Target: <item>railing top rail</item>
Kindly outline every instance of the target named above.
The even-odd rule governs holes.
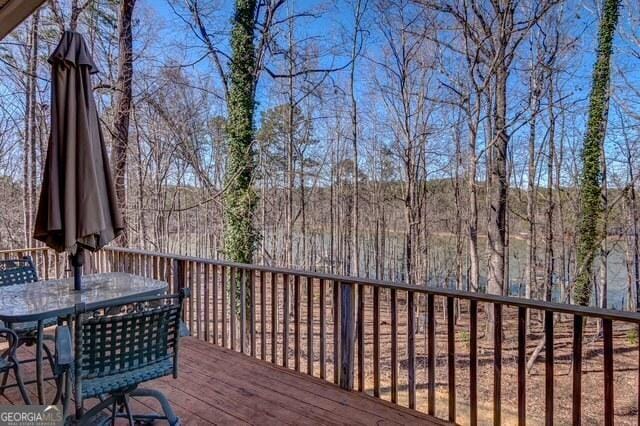
[[[558,313],[636,323],[640,325],[640,313],[599,308],[527,299],[517,297],[497,295],[434,287],[416,286],[405,283],[350,276],[344,276],[325,273],[252,264],[246,264],[213,259],[146,251],[144,250],[115,247],[109,247],[105,249],[122,253],[161,257],[163,258],[251,270],[263,271],[268,273],[292,275],[301,277],[319,279],[344,283],[361,284],[392,289],[398,289],[420,293],[476,301],[486,303],[495,303],[508,306],[550,311]],[[23,252],[42,250],[47,248],[30,248],[14,250],[2,250],[0,253]]]

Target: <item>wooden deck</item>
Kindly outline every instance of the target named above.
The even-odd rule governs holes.
[[[339,424],[348,425],[399,424],[440,425],[445,423],[418,412],[405,408],[359,393],[345,391],[332,384],[191,338],[182,340],[179,379],[166,378],[152,382],[146,385],[163,391],[170,400],[177,414],[186,425],[229,424],[277,425],[286,424]],[[0,396],[0,404],[21,403],[16,390],[12,389],[4,396]],[[135,402],[135,412],[143,412],[156,407],[143,400]],[[32,376],[32,368],[25,368],[25,375]],[[35,399],[35,390],[31,385],[30,389]],[[54,388],[49,386],[48,392]]]

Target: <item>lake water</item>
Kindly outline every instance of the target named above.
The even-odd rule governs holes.
[[[431,236],[427,255],[429,259],[429,273],[428,286],[455,288],[454,264],[455,250],[455,241],[451,235]],[[627,276],[625,254],[625,241],[612,239],[609,244],[610,252],[608,259],[608,284],[607,299],[609,308],[621,310],[627,306]],[[527,248],[525,239],[511,238],[509,251],[510,295],[524,295],[524,287],[527,258]],[[396,281],[405,281],[403,270],[403,237],[393,235],[386,240],[385,259],[385,279]],[[314,252],[312,269],[329,272],[328,252],[329,244],[328,235],[315,233],[308,236],[307,250]],[[375,275],[372,264],[373,253],[368,244],[366,250],[361,248],[361,275],[371,277]],[[480,238],[479,245],[481,251],[480,286],[486,287],[486,257],[483,253],[486,242]],[[282,238],[274,242],[268,234],[264,236],[270,252],[284,252],[281,246]],[[556,277],[552,291],[554,301],[561,301],[560,278]],[[295,235],[294,240],[294,249],[298,254],[301,244],[300,235]],[[294,266],[303,267],[302,259],[294,258]],[[559,261],[560,246],[556,250],[556,265]],[[540,249],[538,254],[541,265],[543,253]],[[336,271],[340,271],[339,266],[334,266]],[[543,282],[540,276],[539,283]]]

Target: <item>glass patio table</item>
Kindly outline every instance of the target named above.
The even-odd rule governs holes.
[[[31,283],[7,286],[0,289],[0,319],[7,325],[29,322],[37,322],[36,367],[36,376],[37,392],[39,404],[44,404],[44,383],[42,363],[43,341],[44,337],[43,326],[45,320],[53,318],[67,317],[75,314],[75,306],[80,303],[84,303],[86,310],[105,308],[130,303],[147,297],[164,293],[169,286],[166,282],[127,273],[116,272],[84,275],[82,280],[83,288],[82,292],[73,291],[73,278],[57,280],[44,280]],[[58,391],[55,400],[60,396]]]

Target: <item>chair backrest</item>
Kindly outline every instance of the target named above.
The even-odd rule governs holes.
[[[37,271],[31,258],[27,256],[20,259],[14,259],[0,260],[0,287],[4,286],[34,282],[38,280]]]
[[[124,373],[156,365],[164,361],[173,360],[173,370],[176,375],[178,342],[180,337],[180,327],[183,296],[171,296],[158,305],[148,304],[143,308],[131,313],[107,315],[85,318],[81,315],[76,316],[76,342],[80,333],[80,344],[76,343],[76,373],[84,379],[102,377],[120,373]]]

